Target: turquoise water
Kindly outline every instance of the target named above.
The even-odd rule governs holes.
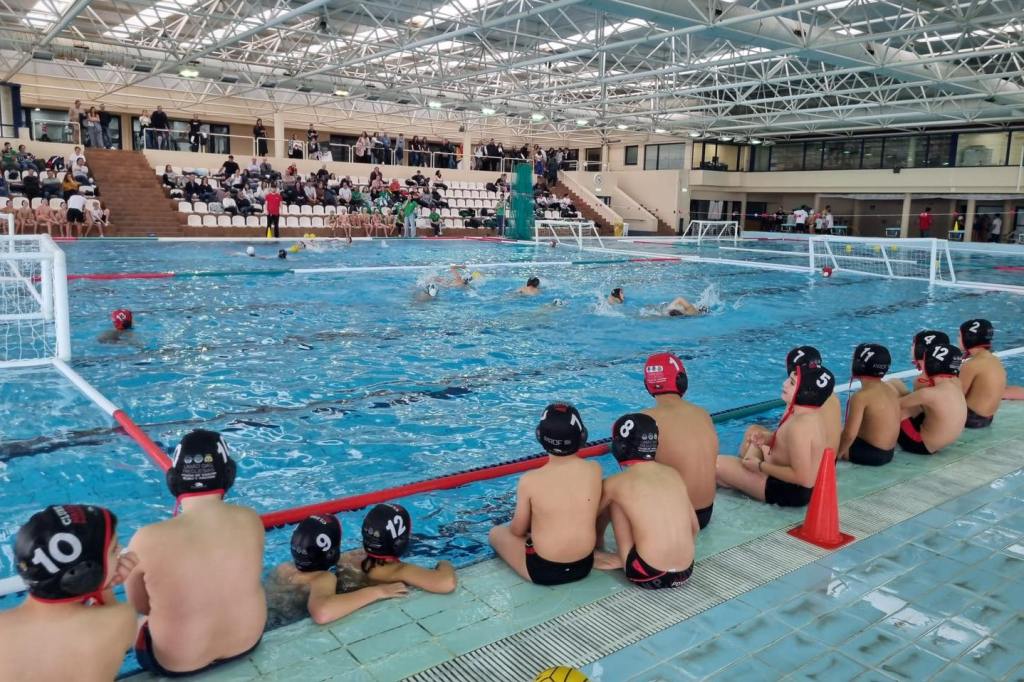
[[[84,242],[67,246],[69,272],[234,270],[240,273],[291,267],[437,264],[436,269],[153,280],[73,281],[70,287],[75,368],[168,450],[192,427],[224,431],[241,467],[232,498],[264,512],[359,493],[520,457],[539,450],[531,434],[545,404],[565,399],[579,406],[592,438],[604,438],[616,416],[649,403],[641,381],[642,362],[652,351],[674,350],[685,359],[691,376],[689,398],[713,412],[778,397],[785,353],[796,344],[815,344],[839,377],[846,376],[851,348],[864,340],[887,344],[904,370],[911,334],[927,326],[954,332],[962,320],[981,315],[994,321],[998,347],[1024,346],[1024,299],[1009,294],[965,292],[903,281],[818,277],[708,264],[648,263],[533,265],[529,262],[616,259],[573,249],[460,242],[358,243],[350,248],[294,255],[284,264],[272,257],[278,247],[260,244],[258,260],[239,255],[245,244],[161,244],[149,242]],[[7,418],[0,427],[0,577],[12,574],[10,538],[27,516],[46,504],[72,500],[107,504],[120,516],[123,540],[140,525],[167,517],[172,503],[158,469],[87,400],[50,372],[6,374],[0,400]],[[462,566],[488,555],[486,531],[511,514],[515,480],[503,479],[404,500],[415,520],[412,554],[426,562],[444,555]],[[429,276],[444,274],[448,263],[492,263],[516,261],[518,265],[486,271],[470,291],[444,289],[436,301],[418,302],[415,295]],[[109,310],[127,306],[135,312],[134,344],[100,345],[96,337],[109,327]],[[651,310],[679,295],[712,304],[713,314],[695,319],[657,317]],[[268,533],[268,565],[287,559],[288,529]],[[723,451],[735,450],[745,422],[719,424]],[[542,278],[543,294],[535,299],[510,295],[531,274]],[[344,515],[346,544],[355,547],[361,513]],[[613,286],[625,287],[627,305],[610,309],[602,300]],[[1008,365],[1015,382],[1024,379],[1024,367],[1018,362]]]

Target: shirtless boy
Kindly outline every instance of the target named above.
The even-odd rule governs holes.
[[[958,378],[962,355],[960,349],[945,343],[936,343],[928,347],[924,359],[924,369],[925,385],[900,399],[902,423],[898,443],[903,450],[916,454],[931,455],[954,442],[963,431],[967,417],[967,404]]]
[[[886,383],[895,389],[902,397],[913,391],[928,385],[927,377],[924,372],[924,360],[926,351],[929,346],[938,343],[950,344],[950,339],[946,333],[936,330],[923,330],[915,334],[912,344],[912,352],[911,357],[914,367],[918,369],[919,373],[909,389],[901,380],[892,380]]]
[[[690,576],[693,570],[696,537],[699,529],[698,521],[682,478],[675,470],[654,460],[659,445],[658,426],[653,418],[645,414],[636,413],[623,416],[613,425],[611,450],[624,471],[604,481],[601,508],[609,510],[617,547],[617,555],[599,551],[595,554],[595,567],[605,570],[624,569],[626,577],[634,584],[647,590],[681,586]]]
[[[891,366],[891,357],[887,348],[879,344],[859,344],[854,351],[851,373],[861,384],[860,390],[849,399],[845,424],[838,453],[839,459],[848,460],[856,464],[879,466],[891,462],[900,431],[900,409],[898,393],[882,381]]]
[[[14,557],[18,571],[28,588],[29,597],[18,606],[0,613],[0,679],[12,682],[33,682],[37,680],[73,680],[85,682],[108,682],[116,677],[135,635],[135,614],[130,605],[116,601],[112,590],[126,578],[136,559],[131,553],[121,554],[116,535],[116,517],[108,510],[100,507],[79,505],[59,505],[49,507],[33,515],[16,535]]]
[[[736,457],[722,455],[718,456],[718,482],[720,486],[736,489],[753,498],[771,504],[789,507],[805,507],[810,500],[821,459],[827,446],[826,428],[818,412],[834,391],[834,375],[822,366],[798,365],[782,386],[782,399],[789,405],[771,440],[766,444],[752,443],[747,450]]]
[[[517,293],[521,295],[532,296],[537,296],[540,292],[540,279],[537,277],[530,277],[524,286],[517,290]]]
[[[681,296],[676,298],[664,307],[663,314],[669,316],[700,316],[708,313],[709,309],[705,306],[695,306],[683,297]]]
[[[606,300],[609,305],[616,305],[624,303],[624,291],[621,287],[617,287],[612,289],[609,295]]]
[[[172,519],[141,528],[128,545],[140,560],[126,582],[127,597],[138,613],[148,616],[140,629],[134,650],[141,666],[157,675],[197,672],[249,654],[260,642],[268,613],[261,579],[264,547],[264,526],[254,510],[224,502],[223,498],[235,480],[236,465],[219,433],[199,429],[186,435],[176,449],[167,476],[168,486],[182,512]]]
[[[959,374],[967,405],[966,428],[984,428],[991,424],[1007,389],[1007,378],[1005,370],[999,358],[991,352],[991,345],[994,334],[994,326],[986,319],[973,319],[965,322],[960,326],[959,344],[964,353],[964,361]]]
[[[558,585],[577,581],[586,577],[593,566],[597,519],[602,490],[600,465],[577,457],[576,453],[587,441],[587,432],[577,410],[569,404],[555,403],[547,407],[536,430],[537,439],[550,457],[544,466],[523,475],[518,484],[516,509],[509,525],[494,527],[490,533],[490,543],[500,557],[523,578],[539,585]]]
[[[683,361],[671,353],[660,353],[648,357],[644,371],[644,385],[655,400],[655,406],[641,411],[655,420],[659,431],[657,461],[674,469],[685,483],[689,498],[695,507],[700,528],[706,527],[711,520],[716,490],[715,472],[719,449],[719,442],[714,425],[707,411],[687,401],[683,397],[688,387],[688,378]]]
[[[450,593],[456,589],[456,577],[453,565],[447,561],[439,561],[433,570],[401,561],[411,538],[412,522],[408,511],[399,504],[376,504],[365,517],[362,526],[363,556],[359,566],[371,581],[378,583],[401,582],[432,593]]]

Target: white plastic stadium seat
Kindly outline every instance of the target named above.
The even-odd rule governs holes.
[[[190,202],[182,201],[178,203],[178,210],[179,212],[188,214],[193,212],[192,205]]]
[[[329,205],[325,207],[325,215],[330,215],[337,214],[338,210],[338,207]]]
[[[261,226],[259,217],[249,215],[251,216],[246,217],[245,222],[245,227],[253,227],[258,228]]]
[[[298,227],[303,228],[311,228],[312,226],[311,217],[305,215],[298,218]]]
[[[311,219],[311,228],[324,228],[324,218],[321,216],[313,216]]]
[[[301,205],[300,208],[300,215],[312,215],[313,213],[312,206],[308,205]]]
[[[38,207],[42,202],[42,198],[36,197],[31,200],[31,208],[34,209]]]
[[[188,215],[188,220],[187,224],[191,227],[201,227],[203,223],[203,217],[197,214],[192,213]]]
[[[205,202],[197,201],[192,204],[193,212],[200,214],[204,214],[208,213],[208,207]]]
[[[223,214],[217,216],[217,227],[231,227],[232,225],[231,216]]]
[[[245,227],[246,225],[245,217],[236,215],[231,217],[231,223],[232,227]]]
[[[29,204],[29,200],[25,197],[16,197],[12,199],[12,206],[16,209],[21,208],[21,207]]]
[[[60,210],[63,206],[65,202],[61,199],[57,198],[50,198],[49,202],[51,209]]]
[[[292,228],[299,228],[299,218],[295,216],[289,216],[285,218],[285,227]]]
[[[315,217],[317,215],[322,216],[325,214],[325,207],[319,204],[312,207],[312,212]]]
[[[0,197],[0,208],[4,208],[7,207],[10,202],[8,197]]]
[[[203,217],[203,227],[217,227],[217,217],[211,214],[204,214]]]
[[[299,215],[301,211],[299,206],[295,204],[288,204],[288,215]]]

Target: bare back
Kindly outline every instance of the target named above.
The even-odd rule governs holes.
[[[991,417],[998,411],[1007,383],[1006,372],[999,358],[987,350],[973,350],[970,358],[963,363],[960,373],[960,379],[965,391],[966,402],[971,411],[980,416]]]
[[[150,604],[148,623],[157,660],[172,672],[194,670],[217,660],[239,654],[254,646],[262,635],[267,615],[266,599],[261,580],[264,543],[264,531],[258,515],[250,509],[233,505],[219,504],[210,507],[190,509],[176,518],[141,529],[132,542],[132,548],[139,556]]]
[[[826,435],[826,447],[831,448],[834,452],[838,452],[842,431],[842,413],[841,404],[838,396],[832,394],[819,410]]]
[[[660,401],[657,405],[641,412],[654,418],[658,425],[659,437],[656,460],[675,469],[684,481],[693,507],[703,509],[714,503],[716,488],[716,465],[719,448],[718,436],[709,414],[701,408],[681,399]]]
[[[540,556],[551,561],[565,563],[576,561],[592,553],[596,544],[596,523],[602,491],[602,471],[597,463],[571,456],[560,458],[565,461],[552,461],[540,469],[525,474],[520,481],[519,494],[521,498],[528,497],[530,506],[530,533],[535,549]]]
[[[654,462],[635,464],[605,481],[605,496],[622,510],[628,519],[637,553],[653,566],[663,570],[685,570],[694,560],[695,513],[683,479],[672,467]]]
[[[895,390],[881,382],[869,382],[857,393],[857,399],[863,407],[863,416],[858,435],[862,440],[879,449],[888,450],[895,447],[900,433],[900,415],[899,396]]]
[[[78,605],[52,605],[26,603],[16,608],[0,613],[0,641],[4,653],[0,656],[0,680],[7,682],[35,682],[39,680],[74,680],[78,682],[108,682],[116,677],[126,653],[134,638],[135,618],[131,607],[123,603],[102,607],[89,607]],[[51,646],[58,646],[60,655],[55,655]]]
[[[775,442],[765,461],[772,464],[789,467],[793,470],[795,481],[789,481],[808,488],[814,487],[821,458],[827,445],[826,432],[820,410],[791,416],[777,429]]]
[[[963,432],[967,414],[967,406],[959,380],[953,379],[937,380],[935,386],[923,388],[916,392],[921,394],[921,405],[924,411],[925,417],[920,429],[922,440],[930,451],[936,452],[955,442]]]

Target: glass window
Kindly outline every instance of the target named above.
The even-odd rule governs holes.
[[[645,151],[644,170],[653,170],[657,168],[658,156],[658,145],[645,145]]]
[[[927,167],[941,167],[950,165],[950,153],[953,145],[954,135],[950,134],[928,135],[928,152],[926,164]]]
[[[770,162],[775,146],[752,147],[751,152],[754,156],[753,171],[770,171]]]
[[[862,140],[856,139],[838,140],[824,142],[824,158],[823,169],[828,170],[845,170],[858,169],[860,165],[860,160]]]
[[[906,137],[892,137],[884,139],[884,145],[882,157],[882,167],[887,169],[896,168],[913,167],[911,155],[913,147],[912,140],[916,138]]]
[[[638,164],[638,146],[636,145],[625,146],[625,153],[624,164],[628,166],[634,166]]]
[[[918,136],[912,137],[910,141],[910,148],[908,158],[908,166],[913,167],[927,167],[927,136]]]
[[[1009,158],[1009,166],[1019,166],[1022,162],[1022,154],[1024,154],[1024,131],[1013,132],[1011,140]]]
[[[37,141],[48,141],[62,143],[73,143],[75,135],[72,126],[68,126],[68,116],[67,111],[44,109],[37,111],[25,107],[23,111],[25,120],[30,130],[30,139]]]
[[[772,148],[770,170],[775,171],[782,171],[803,170],[803,143],[787,143],[777,145]],[[760,149],[757,154],[760,155]]]
[[[882,161],[883,138],[865,138],[863,146],[863,151],[861,168],[868,169],[877,169],[881,167]]]
[[[816,141],[818,142],[808,142],[806,145],[804,160],[804,170],[822,170],[822,157],[824,142]]]
[[[738,165],[739,147],[729,144],[708,142],[704,144],[704,149],[703,160],[706,168],[717,170],[738,170]]]
[[[993,132],[991,133],[962,133],[958,135],[956,162],[957,166],[1005,166],[1007,146],[1009,139],[1009,132]]]
[[[644,166],[645,170],[680,169],[684,169],[685,157],[685,144],[680,143],[678,144],[645,145],[645,161]]]
[[[700,168],[704,160],[704,150],[705,144],[702,142],[695,142],[692,143],[691,168],[696,169]]]
[[[584,170],[594,172],[601,170],[601,147],[596,148],[588,148],[585,150],[586,160]]]

